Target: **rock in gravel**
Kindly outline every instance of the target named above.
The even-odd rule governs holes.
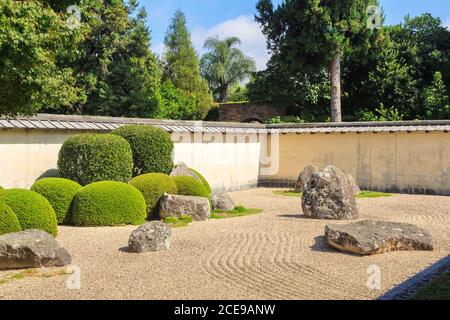
[[[302,195],[302,203],[303,213],[308,217],[318,219],[349,220],[358,218],[358,212],[354,192],[344,172],[337,168],[330,165],[321,171],[313,173]]]
[[[361,192],[360,188],[356,182],[356,181],[352,175],[348,174],[347,173],[347,177],[350,184],[354,192],[354,194],[359,194]]]
[[[224,193],[219,193],[221,194],[213,194],[211,201],[212,203],[212,209],[217,210],[230,211],[234,209],[235,209],[236,205],[235,204],[229,195]]]
[[[160,221],[151,221],[139,227],[133,231],[129,239],[129,251],[139,253],[153,251],[168,250],[170,246],[172,232],[170,227],[166,224]]]
[[[170,174],[170,176],[188,176],[192,177],[196,179],[200,182],[202,183],[202,180],[191,170],[189,168],[184,162],[179,162],[172,170]]]
[[[203,221],[209,219],[211,214],[211,208],[209,200],[207,198],[201,197],[164,194],[161,199],[160,205],[160,209],[159,213],[161,218],[172,217],[179,217],[183,215],[187,215],[191,216],[194,221]]]
[[[370,255],[383,253],[391,251],[405,251],[422,250],[429,251],[433,250],[432,238],[428,232],[412,224],[381,221],[366,220],[344,225],[327,225],[325,228],[325,237],[328,245],[341,251],[351,252],[362,255]]]
[[[295,191],[299,192],[303,192],[305,189],[313,173],[317,172],[319,170],[314,166],[310,165],[306,167],[300,173],[295,186]]]
[[[61,267],[71,263],[71,256],[66,250],[58,245],[54,237],[43,230],[31,229],[14,233],[10,233],[0,236],[0,270],[9,269],[37,268],[44,267]]]

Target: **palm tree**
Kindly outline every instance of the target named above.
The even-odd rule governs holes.
[[[204,49],[210,50],[201,57],[201,67],[203,76],[208,80],[211,89],[214,94],[219,97],[219,102],[226,102],[228,97],[229,89],[231,85],[242,82],[250,76],[256,70],[255,61],[251,58],[246,56],[235,46],[241,44],[240,38],[235,37],[231,37],[221,40],[218,36],[208,38],[204,44]]]

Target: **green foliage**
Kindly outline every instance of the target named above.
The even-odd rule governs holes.
[[[68,55],[78,37],[66,27],[64,16],[59,15],[39,1],[21,1],[3,0],[0,5],[0,100],[0,115],[14,116],[18,114],[24,114],[29,115],[37,111],[43,106],[50,108],[56,107],[66,110],[79,101],[79,90],[76,86],[73,69],[68,65],[61,66],[58,61]]]
[[[442,79],[442,75],[440,72],[436,72],[433,77],[433,81],[429,86],[425,87],[423,94],[424,105],[426,117],[429,119],[446,119],[450,118],[450,102],[445,85]]]
[[[181,90],[175,87],[170,80],[167,80],[162,83],[160,90],[161,100],[158,110],[157,114],[155,116],[156,118],[180,120],[201,119],[202,114],[197,107],[196,99],[191,95],[186,94]]]
[[[102,181],[93,183],[80,189],[75,196],[73,200],[71,214],[71,221],[74,225],[83,226],[111,226],[132,224],[133,225],[139,225],[144,223],[147,216],[145,200],[141,192],[131,185],[120,182],[106,181]]]
[[[139,190],[143,195],[147,205],[147,211],[150,216],[154,215],[155,217],[158,212],[160,199],[164,193],[173,194],[177,194],[177,187],[175,183],[171,177],[165,174],[159,173],[150,173],[135,177],[129,183]]]
[[[275,124],[294,123],[304,123],[305,121],[299,117],[297,116],[277,116],[267,120],[268,124]]]
[[[257,214],[263,212],[263,210],[262,209],[252,208],[245,208],[244,206],[238,205],[240,206],[236,206],[234,210],[223,212],[225,211],[218,210],[214,210],[211,215],[211,219],[220,219],[231,218],[240,217],[244,216]]]
[[[68,138],[63,144],[59,152],[58,165],[59,177],[66,178],[75,181],[82,185],[86,185],[95,181],[108,180],[122,181],[126,182],[130,180],[132,175],[133,161],[132,152],[129,143],[120,136],[111,134],[82,134]]]
[[[9,206],[16,215],[20,223],[20,225],[23,230],[30,229],[41,229],[55,236],[57,235],[57,221],[55,212],[50,203],[42,196],[36,192],[22,189],[9,189],[0,194],[0,202],[3,201]]]
[[[133,158],[133,176],[136,176],[147,173],[164,173],[169,174],[173,167],[172,153],[174,146],[170,134],[162,129],[153,126],[133,125],[129,125],[117,129],[113,131],[113,134],[121,137],[128,141],[131,147]]]
[[[219,121],[220,117],[219,110],[220,106],[218,104],[214,104],[209,111],[204,120],[207,121]]]
[[[204,44],[204,49],[210,50],[201,57],[201,65],[202,73],[208,81],[211,89],[219,102],[226,102],[229,97],[230,86],[238,84],[248,78],[252,73],[256,71],[256,65],[253,59],[244,55],[241,50],[235,47],[241,43],[240,39],[236,37],[231,37],[221,40],[217,36],[208,38]]]
[[[213,104],[212,96],[209,90],[207,81],[201,77],[200,71],[199,60],[192,43],[190,34],[187,28],[185,15],[179,10],[177,10],[167,31],[164,42],[165,46],[164,58],[163,56],[165,73],[164,78],[170,79],[173,84],[187,95],[196,101],[196,114],[202,115],[193,119],[203,119]]]
[[[199,172],[197,170],[190,168],[190,169],[193,173],[199,177],[202,182],[203,185],[209,194],[211,194],[212,190],[210,185],[203,175]]]
[[[192,216],[188,215],[182,215],[179,217],[167,217],[163,219],[163,222],[170,225],[172,228],[185,227],[189,225],[192,221]]]
[[[40,194],[46,198],[52,206],[55,212],[58,224],[62,224],[66,222],[70,212],[70,206],[74,197],[76,193],[81,187],[78,183],[68,179],[60,178],[44,178],[37,181],[32,185],[31,190],[36,192]]]
[[[381,104],[379,108],[375,109],[375,113],[371,111],[369,111],[365,109],[360,111],[359,118],[359,120],[364,121],[377,121],[381,122],[390,121],[399,121],[403,120],[403,114],[400,113],[397,108],[385,108],[383,104]]]
[[[357,198],[374,198],[385,197],[389,197],[393,196],[392,194],[380,192],[368,191],[362,191],[354,196]]]
[[[237,83],[230,85],[230,90],[229,95],[227,101],[230,102],[240,102],[240,103],[249,101],[247,85],[242,85],[238,83]]]
[[[446,301],[450,300],[450,271],[447,271],[438,277],[434,279],[429,283],[420,289],[413,298],[413,300],[437,300]]]
[[[2,201],[0,201],[0,235],[8,233],[16,232],[21,231],[21,227],[18,219],[16,215],[11,208]]]
[[[294,190],[275,190],[271,192],[273,193],[273,194],[285,196],[294,197],[301,197],[302,195],[302,193]]]
[[[192,177],[188,176],[176,176],[172,177],[177,187],[177,195],[193,196],[204,197],[210,200],[210,193],[206,189],[203,184],[196,179]]]

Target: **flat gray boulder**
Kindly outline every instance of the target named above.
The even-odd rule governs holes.
[[[327,166],[324,170],[313,173],[302,195],[302,208],[305,216],[316,219],[345,220],[358,219],[358,212],[354,192],[344,172],[333,166]]]
[[[172,170],[170,174],[170,176],[188,176],[192,177],[196,179],[200,182],[203,183],[201,179],[191,170],[189,168],[184,162],[179,162]]]
[[[314,173],[318,172],[318,169],[314,166],[310,165],[306,167],[300,173],[295,186],[295,191],[300,192],[304,192],[305,189],[311,177]]]
[[[0,270],[48,267],[61,267],[71,263],[71,256],[66,250],[58,245],[54,237],[43,230],[32,229],[18,232],[5,234],[0,236]]]
[[[170,246],[172,231],[170,227],[166,224],[160,221],[151,221],[141,226],[134,230],[130,236],[129,241],[129,251],[139,253],[144,252],[155,251],[168,250]]]
[[[347,173],[347,177],[350,184],[354,192],[354,194],[359,194],[361,192],[360,188],[356,182],[356,181],[352,175],[348,174]]]
[[[188,196],[176,195],[164,194],[161,199],[160,205],[160,209],[159,214],[161,218],[172,217],[179,217],[183,215],[187,215],[191,216],[194,221],[203,221],[209,219],[211,214],[211,208],[210,203],[208,199],[203,197]]]
[[[344,225],[327,225],[325,228],[325,236],[327,244],[332,247],[339,250],[364,255],[370,255],[383,253],[391,251],[405,251],[422,250],[429,251],[433,250],[432,238],[428,232],[412,224],[381,221],[366,220]]]
[[[234,209],[235,209],[236,205],[235,204],[229,195],[224,193],[219,193],[221,194],[213,194],[212,197],[212,209],[217,210],[230,211]]]

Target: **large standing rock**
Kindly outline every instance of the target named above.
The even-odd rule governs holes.
[[[22,231],[15,233],[10,233],[0,236],[0,270],[7,269],[37,268],[42,267],[61,267],[71,263],[71,256],[66,250],[58,245],[54,237],[43,230],[32,229]]]
[[[203,183],[201,179],[191,170],[189,168],[184,162],[179,162],[172,170],[170,174],[170,176],[188,176],[192,177],[196,179],[200,182]]]
[[[300,173],[295,186],[295,191],[299,192],[303,192],[305,189],[312,175],[318,171],[318,169],[314,166],[310,165],[306,167]]]
[[[208,199],[203,197],[187,196],[164,194],[161,200],[160,205],[160,209],[159,213],[161,218],[172,217],[179,217],[183,215],[190,215],[194,221],[203,221],[209,219],[211,214],[211,207]]]
[[[345,174],[339,169],[333,166],[328,166],[322,171],[313,173],[302,196],[302,206],[305,216],[317,219],[326,219],[341,220],[358,219],[358,213],[354,192]]]
[[[231,211],[231,210],[235,209],[236,205],[235,204],[229,195],[224,193],[220,193],[222,194],[213,194],[212,199],[212,208],[215,210]]]
[[[406,251],[417,250],[425,250],[429,251],[433,250],[432,239],[428,232],[412,224],[367,220],[345,225],[327,225],[325,228],[325,237],[328,245],[338,250],[350,252],[362,255],[369,255],[400,250]]]
[[[347,173],[347,177],[350,184],[354,192],[354,194],[359,194],[361,192],[360,188],[356,182],[356,181],[352,175],[348,174]]]
[[[170,246],[172,231],[168,225],[160,221],[152,221],[139,227],[133,231],[129,239],[129,250],[132,252],[138,252],[136,253],[152,251],[168,250]]]

